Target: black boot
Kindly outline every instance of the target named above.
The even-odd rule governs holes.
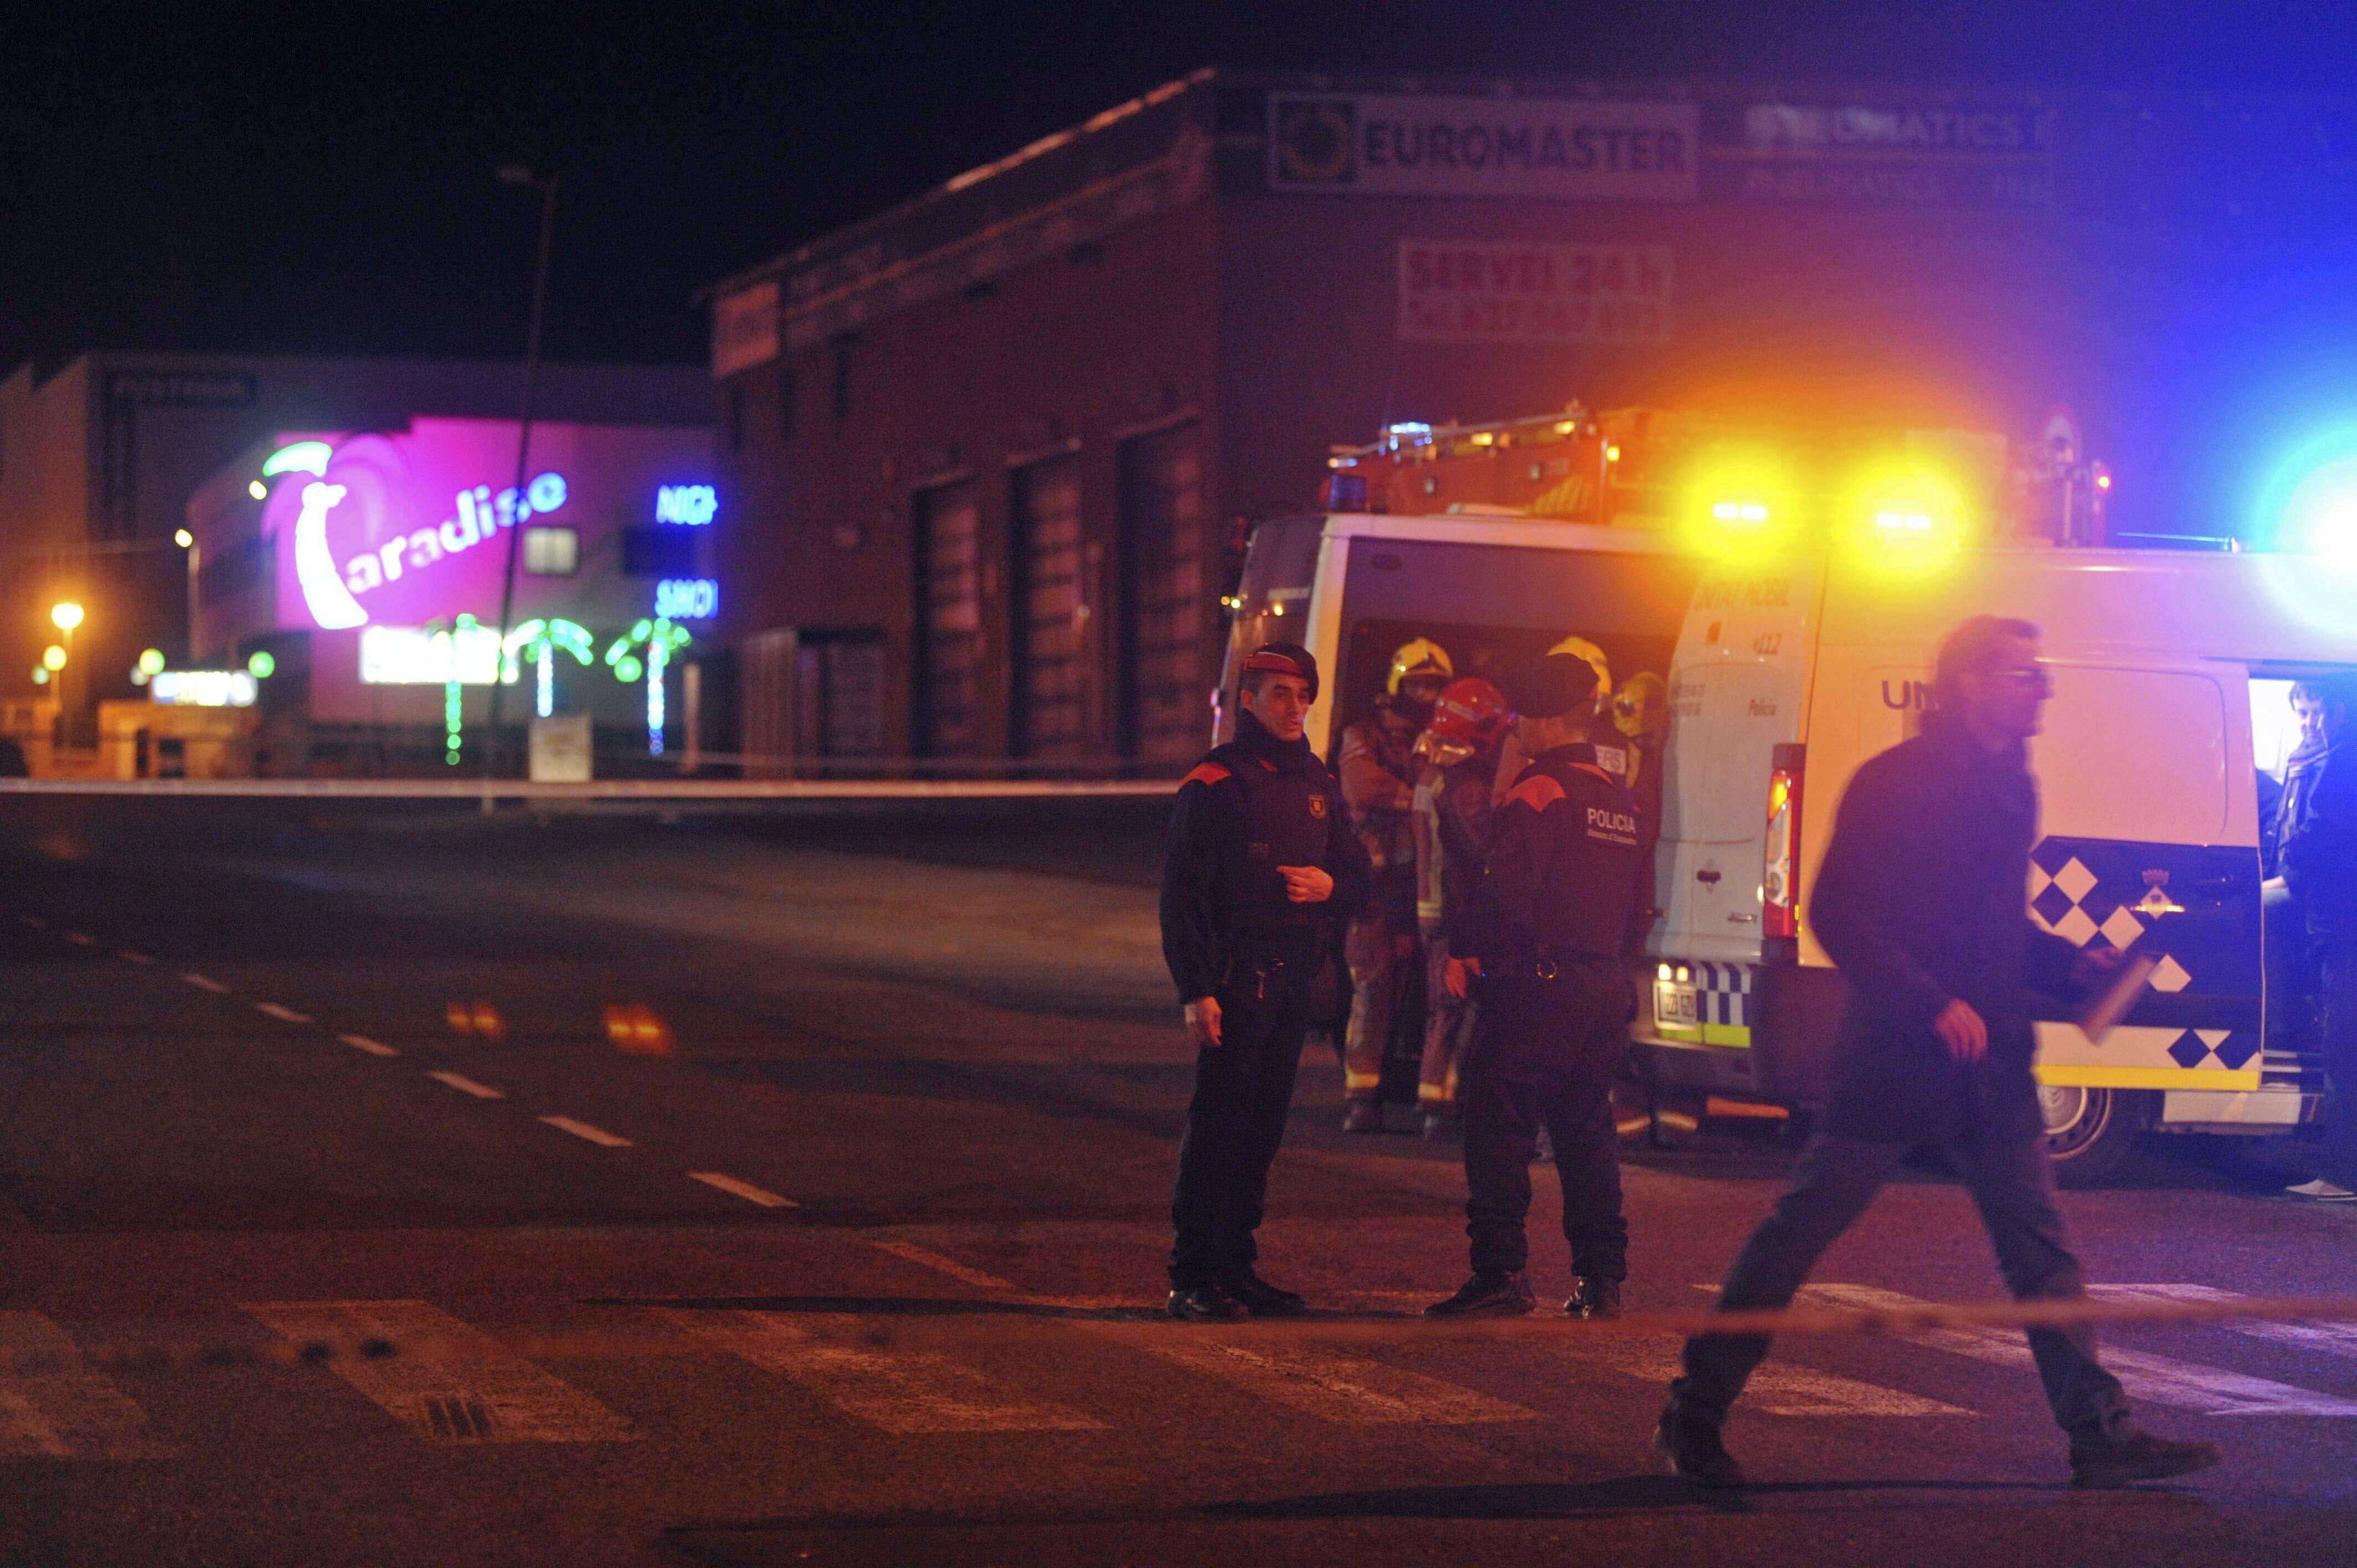
[[[1251,1315],[1245,1305],[1220,1285],[1215,1283],[1186,1288],[1174,1288],[1170,1291],[1166,1310],[1172,1318],[1192,1322],[1232,1322],[1245,1320]]]
[[[1246,1308],[1253,1317],[1287,1317],[1303,1316],[1308,1310],[1306,1300],[1301,1294],[1275,1285],[1260,1278],[1254,1272],[1248,1270],[1222,1283],[1225,1291]]]
[[[1621,1286],[1619,1281],[1580,1275],[1576,1281],[1576,1292],[1565,1302],[1564,1310],[1566,1316],[1589,1320],[1617,1319],[1621,1316]]]
[[[1476,1273],[1450,1297],[1425,1307],[1423,1315],[1435,1317],[1520,1316],[1532,1312],[1536,1305],[1524,1273],[1519,1271],[1509,1273]]]
[[[1679,1416],[1674,1408],[1663,1411],[1654,1435],[1654,1446],[1676,1476],[1695,1485],[1714,1490],[1729,1490],[1742,1487],[1746,1481],[1740,1466],[1724,1447],[1718,1427]]]
[[[1383,1117],[1380,1102],[1372,1100],[1352,1099],[1348,1103],[1342,1129],[1346,1133],[1361,1134],[1380,1133],[1383,1131]]]
[[[2214,1466],[2223,1457],[2217,1445],[2204,1441],[2171,1440],[2133,1429],[2121,1434],[2088,1440],[2074,1436],[2071,1444],[2070,1461],[2073,1487],[2083,1488],[2112,1488],[2141,1481],[2166,1479]]]

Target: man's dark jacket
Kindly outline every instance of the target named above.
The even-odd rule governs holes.
[[[1216,993],[1233,961],[1282,951],[1311,971],[1336,922],[1360,917],[1369,903],[1373,875],[1367,855],[1343,809],[1340,787],[1306,741],[1281,742],[1250,713],[1242,711],[1235,739],[1212,750],[1183,781],[1176,798],[1159,906],[1165,957],[1181,1003]],[[1317,865],[1334,879],[1333,892],[1323,903],[1294,904],[1288,899],[1279,865]]]
[[[1893,1143],[2035,1138],[2042,1130],[2032,1074],[2032,992],[2066,997],[2077,949],[2033,924],[2027,911],[2028,857],[2036,839],[2038,799],[2022,748],[1993,754],[1936,712],[1927,716],[1924,734],[1870,758],[1846,789],[1806,913],[1812,930],[1847,981],[1848,1001],[1838,1037],[1824,1126],[1831,1133]],[[1970,1004],[1988,1026],[1988,1055],[1976,1065],[1957,1060],[1931,1026],[1952,998]]]
[[[2319,937],[2357,936],[2357,724],[2346,724],[2321,749],[2304,746],[2292,758],[2281,805],[2276,869],[2301,907],[2309,932]]]

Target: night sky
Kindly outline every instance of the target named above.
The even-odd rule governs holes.
[[[1985,6],[1683,0],[1649,4],[569,4],[215,5],[50,2],[0,26],[0,107],[8,137],[0,188],[0,367],[33,355],[48,365],[87,347],[493,356],[519,353],[535,212],[531,194],[493,183],[496,165],[528,160],[564,178],[548,351],[568,359],[691,360],[702,354],[705,325],[688,298],[694,288],[1207,62],[1287,69],[1977,83],[2123,90],[2212,86],[2345,92],[2357,28],[2346,4],[2098,5],[2001,0]]]

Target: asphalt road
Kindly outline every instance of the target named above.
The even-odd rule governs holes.
[[[2357,1518],[2357,1331],[2291,1326],[2132,1327],[2108,1341],[2154,1425],[2227,1444],[2227,1465],[2185,1483],[2127,1494],[2073,1494],[2031,1377],[2007,1338],[1791,1340],[1728,1433],[1760,1484],[1738,1500],[1702,1500],[1659,1473],[1646,1444],[1673,1344],[1659,1336],[1437,1336],[1408,1316],[1461,1278],[1460,1178],[1448,1146],[1340,1134],[1333,1055],[1312,1046],[1265,1234],[1265,1271],[1331,1312],[1394,1321],[1376,1336],[1227,1339],[1157,1321],[1168,1190],[1189,1069],[1155,968],[1150,813],[1051,826],[1005,814],[909,828],[845,817],[716,829],[657,822],[19,818],[0,831],[0,1562],[32,1564],[1322,1563],[1501,1563],[1574,1558],[1642,1563],[2349,1563]],[[2248,1162],[2158,1159],[2134,1186],[2065,1200],[2096,1281],[2266,1295],[2357,1294],[2357,1209],[2286,1203]],[[1634,1309],[1691,1310],[1775,1191],[1791,1151],[1739,1131],[1631,1158]],[[1929,1176],[1897,1187],[1820,1271],[1834,1297],[1992,1298],[1997,1283],[1962,1195]],[[1534,1226],[1541,1285],[1558,1298],[1569,1283],[1546,1176]],[[376,1336],[405,1347],[393,1358],[305,1364],[287,1347]]]

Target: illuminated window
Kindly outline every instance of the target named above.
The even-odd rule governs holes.
[[[567,527],[534,526],[524,528],[522,544],[522,569],[529,575],[547,576],[569,576],[578,571],[578,536],[576,531]]]

